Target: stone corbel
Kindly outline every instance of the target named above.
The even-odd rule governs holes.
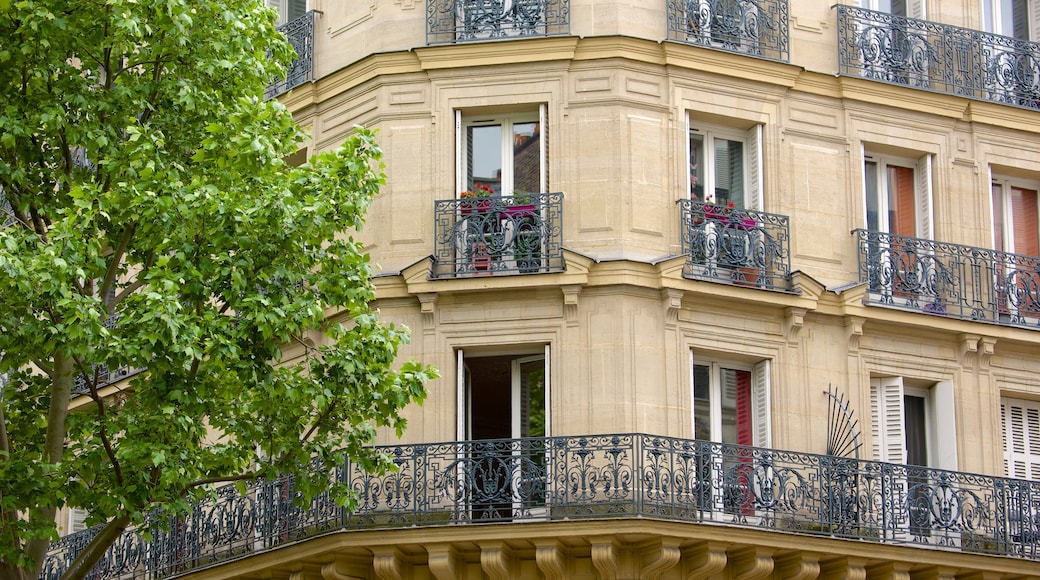
[[[562,547],[559,542],[555,540],[541,541],[536,541],[536,563],[539,569],[547,580],[565,580],[564,557]]]
[[[404,569],[405,563],[403,554],[397,548],[377,548],[372,550],[374,554],[373,565],[376,577],[382,580],[402,580],[405,576]]]
[[[776,568],[780,573],[780,577],[786,580],[813,580],[819,576],[821,568],[819,560],[820,556],[817,554],[800,552],[784,558],[776,560]]]
[[[612,537],[605,538],[594,538],[591,542],[591,556],[594,566],[599,573],[602,580],[615,580],[618,572],[618,557],[617,548]]]
[[[971,364],[971,360],[977,356],[978,350],[978,343],[981,336],[976,334],[960,334],[959,339],[958,348],[959,360],[963,361],[966,365]]]
[[[821,566],[822,575],[827,578],[832,578],[835,580],[865,580],[867,575],[865,564],[865,560],[857,558],[838,558],[829,561]]]
[[[418,297],[420,304],[420,311],[422,315],[424,331],[434,331],[436,324],[436,306],[438,297],[438,293],[419,293]]]
[[[991,358],[995,351],[995,346],[997,339],[993,337],[984,336],[980,338],[978,345],[979,353],[978,353],[980,365],[984,370],[989,368]]]
[[[792,307],[787,307],[785,314],[785,326],[784,330],[786,338],[789,343],[796,343],[804,324],[804,317],[808,310],[806,308]]]
[[[861,338],[864,332],[863,327],[865,322],[865,318],[856,316],[846,316],[844,320],[849,347],[850,351],[858,352]]]
[[[869,571],[870,576],[879,580],[910,580],[910,572],[911,564],[903,562],[886,562],[886,563],[871,567]]]
[[[498,542],[479,543],[480,551],[481,570],[492,580],[508,580],[514,577],[513,570],[513,559],[511,551],[504,541],[496,541]]]
[[[339,561],[332,561],[321,565],[321,575],[324,580],[362,580],[362,577],[356,576],[343,571]]]
[[[569,326],[576,326],[578,323],[577,313],[578,315],[578,300],[581,290],[581,285],[565,285],[561,287],[563,293],[564,315],[566,322]]]
[[[656,554],[652,561],[648,562],[643,568],[640,577],[643,580],[657,580],[662,573],[672,568],[679,562],[681,555],[679,547],[680,542],[678,538],[662,538],[660,545],[653,550]]]
[[[427,546],[428,560],[428,566],[432,575],[438,580],[456,580],[456,554],[454,548],[447,544],[435,544]]]
[[[768,548],[753,547],[738,551],[730,556],[734,569],[733,580],[763,580],[771,576],[774,568],[773,550]]]
[[[720,572],[726,567],[728,557],[725,544],[713,542],[705,542],[691,548],[685,549],[682,554],[684,566],[683,577],[687,580],[702,580],[711,577]]]
[[[673,327],[678,323],[678,314],[681,308],[682,300],[684,295],[684,291],[671,288],[664,288],[661,292],[661,297],[665,304],[665,320],[666,326]]]

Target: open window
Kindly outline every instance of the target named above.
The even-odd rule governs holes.
[[[468,520],[507,520],[544,517],[548,508],[549,484],[548,438],[550,434],[549,345],[538,345],[529,347],[504,351],[457,350],[458,406],[457,437],[461,443],[457,466],[458,496],[461,501],[456,507],[459,517]]]
[[[762,209],[762,166],[761,151],[762,125],[756,124],[745,130],[707,123],[688,117],[688,139],[689,195],[692,200],[726,206],[732,203],[735,209]]]
[[[1037,195],[1040,190],[1040,180],[1000,175],[992,175],[991,182],[993,229],[993,245],[998,257],[993,265],[996,289],[998,314],[1017,324],[1021,324],[1040,319],[1040,226],[1040,200]]]
[[[307,11],[307,0],[267,0],[267,6],[276,10],[278,14],[276,25],[281,25],[294,20],[304,15]]]
[[[1016,398],[1004,397],[1001,402],[1002,438],[1003,442],[1005,471],[1008,477],[1040,481],[1040,402]]]

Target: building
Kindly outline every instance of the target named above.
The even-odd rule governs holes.
[[[271,88],[311,133],[309,152],[335,147],[356,123],[378,129],[389,176],[361,235],[382,271],[376,281],[382,315],[414,330],[404,354],[442,369],[423,408],[412,409],[405,441],[383,440],[401,468],[381,478],[343,469],[361,501],[350,513],[319,497],[305,510],[293,506],[291,480],[225,493],[170,530],[128,533],[99,567],[99,578],[181,576],[196,579],[733,578],[979,579],[1040,577],[1040,143],[1040,7],[1035,0],[863,0],[863,6],[784,0],[311,0],[310,11],[286,25],[301,57],[287,81]],[[55,546],[54,562],[76,550],[75,535]]]

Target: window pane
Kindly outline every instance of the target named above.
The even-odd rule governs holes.
[[[888,166],[888,219],[889,233],[907,236],[916,236],[916,207],[914,191],[914,170],[908,167]]]
[[[925,398],[912,395],[904,395],[904,425],[907,454],[907,465],[927,466],[927,446],[926,437]]]
[[[711,440],[710,393],[710,368],[706,365],[694,365],[693,370],[694,392],[694,438],[701,440]]]
[[[705,162],[704,159],[704,136],[692,133],[689,135],[690,149],[690,171],[691,197],[695,202],[714,201],[712,200],[705,200],[704,195],[705,178],[704,173]]]
[[[877,163],[873,161],[866,161],[864,167],[865,184],[866,194],[867,228],[873,231],[883,231],[879,220],[879,204],[877,170]]]
[[[725,443],[748,445],[753,444],[752,414],[751,403],[751,372],[742,370],[721,369],[721,403],[722,425],[721,441]]]
[[[513,124],[513,166],[514,178],[513,191],[523,193],[537,193],[541,191],[541,148],[539,122],[527,122]]]
[[[468,128],[467,143],[467,158],[468,162],[467,189],[472,191],[477,183],[490,185],[497,195],[501,193],[501,180],[503,163],[502,156],[502,125],[488,125],[486,126],[472,126]]]
[[[1006,235],[1004,223],[1004,214],[1005,204],[1002,186],[997,183],[992,183],[992,201],[993,221],[995,250],[1000,251],[1006,251],[1006,247],[1005,243]]]
[[[714,140],[715,192],[716,203],[725,205],[731,203],[740,208],[744,208],[744,175],[743,142],[717,138]]]
[[[1040,254],[1040,244],[1038,244],[1038,212],[1037,191],[1011,186],[1009,190],[1011,204],[1012,226],[1014,233],[1014,253],[1036,256]]]

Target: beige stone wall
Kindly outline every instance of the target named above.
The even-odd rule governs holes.
[[[931,155],[935,239],[974,246],[992,246],[989,171],[1040,177],[1040,113],[836,75],[836,12],[825,2],[795,2],[791,9],[791,64],[777,63],[661,41],[665,35],[663,2],[572,2],[572,37],[425,48],[422,1],[325,3],[318,42],[319,81],[283,98],[312,133],[314,151],[332,148],[358,123],[378,129],[389,177],[360,235],[384,275],[378,280],[383,316],[413,328],[413,341],[401,354],[441,368],[424,407],[411,409],[407,441],[454,440],[458,405],[456,350],[551,348],[551,433],[557,435],[640,431],[692,438],[690,352],[744,363],[770,360],[772,446],[823,454],[827,435],[827,388],[833,384],[849,400],[859,424],[862,458],[871,456],[870,378],[900,376],[920,387],[953,380],[956,414],[957,450],[959,470],[1003,473],[999,408],[1001,394],[1040,399],[1039,333],[863,305],[853,228],[864,228],[863,151],[913,158]],[[533,109],[547,104],[548,189],[565,193],[563,243],[569,253],[567,273],[441,281],[427,280],[434,241],[433,200],[456,197],[455,111],[471,114]],[[679,200],[686,196],[686,117],[743,130],[762,125],[763,210],[789,216],[791,265],[799,294],[772,292],[681,278]],[[929,16],[951,24],[978,25],[977,6],[929,3]]]

